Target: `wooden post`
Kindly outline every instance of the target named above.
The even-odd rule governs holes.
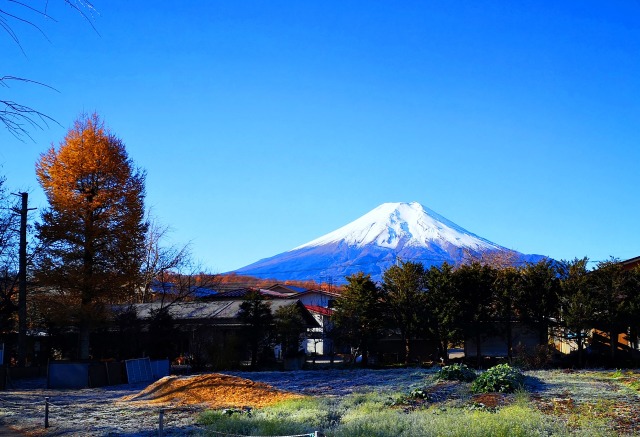
[[[163,437],[163,424],[164,414],[164,410],[160,410],[159,415],[159,424],[158,435],[159,437]]]
[[[44,425],[46,429],[47,428],[49,427],[49,397],[45,397],[45,421]]]
[[[27,227],[28,201],[28,193],[24,192],[20,193],[21,201],[21,207],[19,211],[20,217],[19,246],[19,274],[18,311],[18,342],[17,347],[18,351],[18,365],[23,368],[26,364],[27,324],[26,293],[27,295],[27,277],[26,273],[27,267]]]

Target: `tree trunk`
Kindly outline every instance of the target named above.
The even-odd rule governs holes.
[[[410,354],[411,350],[410,343],[410,339],[407,335],[404,340],[405,349],[404,351],[405,357],[404,362],[405,364],[409,364]]]
[[[438,352],[442,361],[444,364],[448,364],[449,362],[448,350],[446,341],[439,340],[438,343]]]
[[[258,348],[258,343],[256,342],[252,342],[251,347],[251,363],[250,365],[251,369],[255,369],[257,364]]]
[[[506,329],[507,341],[507,352],[508,362],[511,363],[513,358],[513,354],[512,335],[512,323],[509,319],[506,323],[507,323]]]
[[[584,343],[582,335],[582,331],[580,328],[577,333],[577,337],[578,355],[578,367],[581,368],[583,367],[583,361]]]
[[[539,345],[547,345],[549,341],[549,325],[546,320],[544,320],[540,323],[539,336]]]
[[[618,334],[617,330],[613,327],[611,327],[610,330],[609,334],[610,346],[610,354],[611,364],[613,365],[615,362],[617,345],[618,341]]]
[[[79,359],[86,360],[90,359],[90,330],[88,322],[82,322],[79,327],[79,350],[78,355]]]
[[[482,364],[481,337],[482,339],[482,337],[480,332],[478,331],[476,334],[476,364],[478,368],[480,368]]]

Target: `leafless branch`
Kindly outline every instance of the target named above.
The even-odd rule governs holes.
[[[33,140],[28,131],[35,129],[43,130],[51,122],[58,124],[53,118],[29,106],[21,104],[5,98],[0,100],[0,121],[13,136],[20,139],[25,136]],[[56,22],[56,20],[48,14],[48,0],[42,9],[34,7],[20,0],[5,0],[4,6],[0,7],[0,30],[4,30],[14,43],[25,53],[18,34],[14,29],[13,25],[20,23],[36,29],[48,41],[46,34],[39,26],[34,18],[29,17],[29,13]],[[91,13],[95,13],[95,9],[92,3],[86,0],[64,0],[65,3],[77,12],[90,24],[94,31],[98,33],[93,23]],[[14,80],[43,86],[54,89],[46,84],[28,79],[11,76],[0,77],[0,86],[8,87],[7,81]],[[14,11],[6,7],[11,4],[17,6]]]

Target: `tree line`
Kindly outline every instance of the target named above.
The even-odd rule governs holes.
[[[481,359],[483,341],[489,334],[503,338],[509,361],[513,359],[518,345],[513,344],[513,329],[516,324],[524,324],[537,334],[539,346],[547,347],[551,334],[575,345],[578,365],[584,364],[585,352],[593,328],[603,332],[610,338],[608,356],[611,364],[620,358],[617,346],[618,334],[624,334],[636,344],[640,325],[640,268],[627,269],[615,259],[599,262],[593,270],[588,269],[588,260],[584,258],[560,262],[549,259],[517,267],[475,259],[458,266],[447,264],[426,268],[420,263],[409,261],[401,262],[385,270],[381,284],[374,283],[368,275],[360,273],[346,277],[347,283],[336,302],[333,315],[334,337],[354,349],[366,366],[370,353],[375,352],[380,339],[392,333],[399,337],[403,345],[402,360],[406,362],[415,357],[413,346],[416,339],[428,339],[437,344],[439,358],[448,362],[447,348],[471,339],[479,365]]]

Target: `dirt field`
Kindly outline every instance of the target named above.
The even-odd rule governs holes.
[[[407,392],[424,384],[425,378],[434,370],[424,369],[394,369],[390,370],[339,370],[284,372],[234,372],[225,376],[216,374],[202,375],[195,378],[168,377],[147,387],[125,385],[96,389],[70,390],[48,390],[44,388],[44,380],[20,381],[6,391],[0,393],[0,421],[29,435],[126,436],[144,436],[157,435],[159,412],[164,409],[164,430],[168,436],[198,435],[203,430],[195,423],[199,413],[208,408],[231,407],[258,407],[277,400],[296,395],[327,396],[345,396],[355,392],[375,391],[393,393]],[[553,371],[527,372],[527,387],[533,402],[542,412],[561,418],[569,423],[591,417],[604,417],[610,420],[612,429],[620,435],[640,435],[640,394],[635,387],[640,377],[637,372],[585,371]],[[434,386],[429,402],[447,404],[475,402],[498,407],[509,400],[502,396],[471,399],[459,399],[455,385],[439,384]],[[44,429],[44,396],[50,397],[50,428]]]

